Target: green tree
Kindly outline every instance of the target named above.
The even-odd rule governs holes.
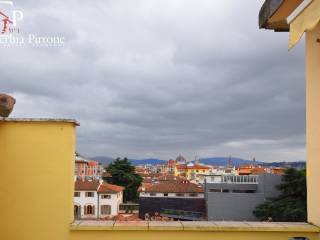
[[[138,200],[138,194],[137,190],[141,184],[142,180],[141,176],[135,173],[135,168],[127,158],[122,159],[118,158],[116,160],[109,165],[106,169],[106,171],[112,176],[108,177],[106,177],[103,179],[109,183],[117,185],[122,186],[125,188],[124,193],[124,201],[126,202],[130,201],[135,202]]]
[[[286,170],[281,183],[277,188],[279,189],[280,193],[279,197],[269,199],[264,203],[258,206],[254,211],[255,216],[262,221],[269,220],[283,222],[303,222],[307,221],[307,199],[306,176],[306,170],[299,170],[292,168]]]

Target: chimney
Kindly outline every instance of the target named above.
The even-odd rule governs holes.
[[[99,184],[102,184],[104,182],[102,178],[99,179]]]

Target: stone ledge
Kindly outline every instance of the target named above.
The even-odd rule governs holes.
[[[274,222],[271,223],[267,222],[239,222],[217,221],[209,221],[193,222],[181,221],[169,222],[147,221],[97,221],[91,220],[93,221],[75,221],[70,226],[70,230],[107,230],[120,231],[124,230],[139,231],[203,231],[226,232],[289,232],[318,233],[320,232],[320,228],[308,223],[296,223]]]
[[[57,122],[72,123],[76,125],[76,126],[80,126],[80,123],[78,122],[74,119],[64,119],[46,118],[6,118],[0,117],[0,122]]]

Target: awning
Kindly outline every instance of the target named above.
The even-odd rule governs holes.
[[[299,41],[303,35],[305,31],[309,31],[314,29],[320,21],[320,0],[312,0],[314,1],[300,13],[290,24],[289,48],[290,49],[294,47]]]

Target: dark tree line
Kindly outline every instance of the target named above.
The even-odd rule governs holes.
[[[122,159],[118,158],[116,160],[109,165],[106,169],[106,171],[112,176],[108,177],[106,177],[103,179],[109,183],[121,186],[125,187],[123,199],[124,197],[124,202],[136,202],[138,199],[138,193],[137,191],[142,182],[142,178],[139,174],[135,173],[135,168],[127,158]]]
[[[255,216],[259,219],[263,221],[267,221],[292,222],[307,222],[307,198],[306,175],[306,170],[299,170],[292,168],[285,170],[285,175],[283,176],[282,183],[277,187],[281,193],[278,197],[269,199],[264,203],[258,206],[254,212]]]

